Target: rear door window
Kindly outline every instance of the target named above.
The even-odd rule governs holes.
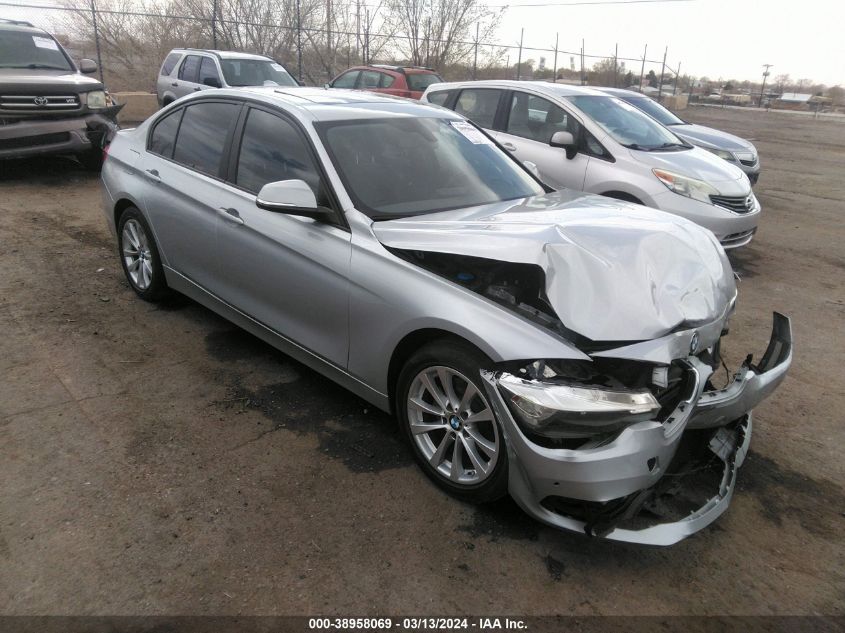
[[[379,88],[390,88],[395,81],[395,77],[386,73],[380,73],[380,79]]]
[[[178,78],[188,82],[198,83],[198,77],[201,58],[200,56],[192,55],[188,55],[182,63],[179,72]]]
[[[332,87],[337,88],[345,88],[349,89],[354,88],[359,75],[361,71],[351,71],[341,75],[333,82]]]
[[[492,129],[502,90],[490,89],[466,89],[461,92],[454,109],[458,113],[468,118],[483,128]]]
[[[230,132],[234,126],[241,106],[233,103],[213,102],[204,102],[186,107],[178,134],[173,159],[189,168],[214,177],[220,176],[226,142]]]
[[[181,56],[181,53],[170,53],[165,59],[161,69],[161,75],[168,75],[172,72],[175,67]]]
[[[180,109],[177,111],[169,114],[158,121],[155,125],[151,134],[148,149],[151,152],[167,158],[171,158],[175,144],[176,137],[183,111],[184,110]]]
[[[218,87],[221,85],[219,74],[215,63],[213,59],[208,57],[203,57],[202,60],[199,73],[199,83]],[[210,83],[206,83],[206,80],[210,80]]]
[[[553,134],[559,131],[570,131],[576,139],[578,135],[578,123],[561,108],[548,100],[538,96],[522,92],[514,92],[511,101],[506,132],[513,135],[548,144]]]

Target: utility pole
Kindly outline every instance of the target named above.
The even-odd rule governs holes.
[[[298,73],[298,81],[302,83],[302,41],[301,18],[301,11],[300,0],[296,0],[296,14],[297,36],[297,51]]]
[[[642,92],[642,85],[644,77],[644,67],[647,55],[647,45],[646,43],[644,51],[642,62],[640,79],[639,84],[639,92]]]
[[[586,85],[586,77],[584,65],[585,45],[585,41],[582,37],[581,58],[581,85]]]
[[[213,0],[212,7],[212,16],[211,20],[212,34],[212,38],[213,48],[216,49],[218,48],[217,35],[217,22],[218,2],[217,0]]]
[[[658,94],[657,99],[660,100],[662,93],[662,88],[665,74],[666,60],[668,52],[668,45],[665,50],[658,89]]]
[[[104,83],[104,73],[101,56],[101,52],[96,8],[94,0],[91,0],[92,21],[94,34],[97,61],[101,83]]]
[[[360,58],[361,33],[360,16],[360,0],[356,0],[356,60]]]
[[[615,44],[614,65],[614,72],[613,87],[616,88],[617,86],[618,64],[618,43]]]
[[[521,30],[521,35],[519,45],[519,49],[516,79],[518,82],[521,78],[521,62],[523,43],[524,31],[524,27]]]
[[[556,84],[557,76],[557,63],[558,57],[559,37],[559,33],[556,33],[556,37],[554,57],[553,80]]]
[[[765,69],[762,75],[763,79],[758,107],[763,107],[763,103],[765,87],[767,78],[770,74],[769,69],[774,65],[770,64],[762,64]]]
[[[332,48],[332,5],[331,0],[326,0],[326,19],[327,41],[327,57],[328,61],[327,76],[327,82],[332,80],[334,69],[334,56]]]
[[[680,75],[681,63],[679,61],[677,71],[675,75],[675,80],[673,83],[673,92],[672,90],[673,97],[676,93],[677,85],[680,79]]]
[[[474,53],[474,59],[473,64],[472,79],[476,81],[477,75],[477,61],[478,55],[479,35],[480,23],[476,22],[476,31]]]
[[[369,12],[369,8],[365,8],[365,15],[364,48],[364,57],[363,64],[368,66],[369,62],[369,29],[370,25]]]

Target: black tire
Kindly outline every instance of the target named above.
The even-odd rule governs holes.
[[[121,214],[117,223],[118,252],[123,270],[129,285],[140,298],[149,302],[158,302],[167,296],[168,289],[158,249],[151,230],[146,220],[137,208],[129,206]],[[125,246],[132,246],[128,236],[124,236],[124,230],[129,222],[133,222],[132,227],[143,231],[146,242],[148,253],[144,259],[149,261],[150,276],[148,285],[144,286],[143,281],[137,282],[129,270],[126,256],[124,256]]]
[[[632,195],[624,192],[614,191],[606,192],[602,194],[603,196],[619,200],[633,203],[642,205],[643,203],[639,199]]]
[[[103,150],[98,147],[77,155],[77,159],[84,168],[88,171],[97,172],[101,171],[103,160]]]
[[[507,495],[508,466],[507,447],[500,423],[493,417],[491,422],[484,423],[485,431],[477,424],[474,432],[486,433],[485,438],[497,437],[498,448],[494,466],[479,483],[455,483],[438,470],[423,453],[415,438],[409,417],[409,393],[418,375],[430,367],[444,367],[456,371],[471,382],[486,405],[490,406],[480,375],[480,369],[492,367],[492,361],[476,348],[458,339],[440,339],[426,345],[413,354],[402,369],[397,380],[395,409],[403,434],[408,441],[415,459],[427,476],[437,485],[456,498],[473,503],[488,503]],[[456,377],[454,392],[459,399],[464,392],[459,391],[462,378]],[[469,431],[467,427],[453,433],[453,442],[458,441],[457,432]],[[474,408],[481,409],[482,400],[474,400]],[[469,455],[464,452],[463,463],[469,462]],[[444,435],[452,430],[444,426]],[[432,432],[435,442],[438,432]],[[494,425],[497,436],[492,435]],[[484,459],[488,454],[479,453]]]

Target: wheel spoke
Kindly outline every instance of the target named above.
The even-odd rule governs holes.
[[[458,404],[458,399],[454,391],[453,378],[453,374],[442,367],[438,369],[438,376],[443,387],[447,401],[450,408],[454,408]]]
[[[459,411],[468,411],[471,403],[476,394],[478,394],[478,390],[473,383],[469,382],[468,383],[460,402],[458,406]]]
[[[426,389],[434,398],[441,408],[444,415],[448,409],[448,404],[446,398],[442,392],[440,391],[432,380],[428,373],[421,374],[421,380]]]
[[[496,454],[497,450],[495,444],[491,442],[478,433],[477,430],[465,425],[464,430],[471,440],[477,445],[491,458]]]
[[[431,404],[427,403],[419,398],[413,397],[409,399],[409,404],[422,412],[437,416],[442,416],[446,413],[445,410],[438,408]]]
[[[446,433],[442,439],[436,450],[430,459],[429,462],[436,468],[443,462],[452,437],[450,433]]]
[[[130,272],[135,273],[137,272],[141,262],[140,259],[133,259],[130,264],[127,265],[127,268]]]
[[[410,426],[412,434],[417,435],[439,430],[444,430],[448,427],[442,422],[435,423],[417,422],[411,422]]]
[[[461,473],[463,469],[461,451],[462,442],[456,440],[453,447],[451,464],[450,477],[455,482],[459,481]]]
[[[493,417],[492,412],[485,402],[485,408],[479,412],[473,413],[466,419],[466,424],[475,424],[479,422],[489,421],[493,421]]]
[[[140,242],[135,224],[136,223],[129,221],[124,228],[128,230],[127,236],[132,246],[139,250],[140,250]]]
[[[476,470],[485,475],[487,471],[487,464],[483,461],[476,448],[475,442],[471,436],[467,436],[461,435],[460,439],[464,449]]]

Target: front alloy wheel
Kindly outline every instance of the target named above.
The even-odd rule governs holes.
[[[416,460],[427,475],[439,486],[461,499],[476,502],[492,501],[507,493],[507,454],[505,438],[482,385],[480,374],[481,367],[491,367],[491,361],[475,348],[461,341],[443,339],[423,347],[408,360],[397,381],[397,413],[406,436],[409,440]]]

